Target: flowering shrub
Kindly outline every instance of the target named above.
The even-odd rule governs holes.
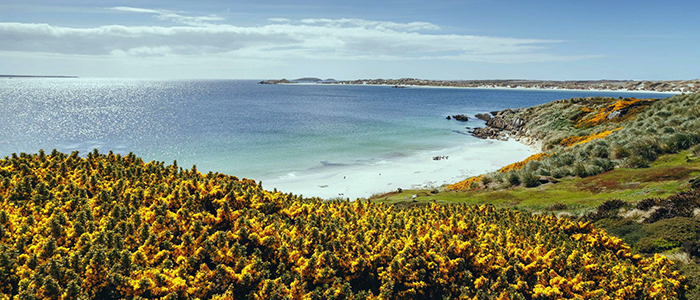
[[[659,99],[642,99],[630,98],[620,100],[605,106],[592,115],[588,115],[580,120],[574,126],[578,128],[596,126],[608,120],[612,113],[623,111],[637,105],[647,105]],[[593,111],[589,108],[583,107],[581,112],[588,113]],[[630,118],[635,113],[628,113],[625,117]]]
[[[662,256],[647,258],[632,254],[628,245],[587,223],[486,206],[440,205],[401,207],[365,202],[326,202],[263,189],[257,182],[216,173],[204,174],[157,162],[145,162],[131,154],[124,156],[92,152],[86,158],[54,152],[50,155],[40,154],[13,156],[0,162],[0,299],[225,299],[238,298],[261,299],[443,299],[543,299],[547,298],[610,299],[675,299],[682,293],[684,278],[671,269],[672,262]]]
[[[537,161],[545,157],[549,156],[549,154],[545,153],[539,153],[532,155],[525,159],[525,160],[513,163],[504,167],[499,170],[499,173],[503,173],[508,172],[513,170],[517,170],[523,168],[528,162],[533,161]]]
[[[462,181],[447,186],[448,189],[455,190],[463,190],[471,188],[472,184],[477,183],[478,183],[482,180],[483,176],[484,175],[479,175],[481,176],[476,176],[470,177]]]
[[[589,142],[596,139],[600,139],[605,137],[609,135],[618,130],[623,129],[620,127],[612,130],[607,130],[599,133],[583,136],[571,136],[564,139],[560,142],[561,145],[567,147],[571,147]]]

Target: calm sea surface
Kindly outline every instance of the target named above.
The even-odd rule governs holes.
[[[381,86],[269,85],[260,85],[255,81],[225,80],[134,80],[112,79],[18,79],[0,79],[0,157],[22,152],[34,153],[41,149],[68,152],[78,150],[83,154],[96,148],[102,152],[133,153],[146,159],[171,162],[177,159],[179,165],[188,168],[195,164],[200,171],[216,171],[254,179],[273,178],[297,171],[360,164],[371,164],[395,157],[410,156],[420,152],[447,148],[476,141],[466,134],[466,126],[480,126],[483,122],[475,120],[464,123],[444,120],[446,115],[465,113],[471,115],[481,112],[535,105],[558,99],[589,96],[666,97],[670,94],[646,93],[429,88],[413,88],[399,89]]]

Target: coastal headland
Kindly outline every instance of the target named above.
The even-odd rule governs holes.
[[[75,78],[79,78],[78,76],[74,76],[54,75],[0,75],[0,78],[10,78],[8,79],[15,78],[71,78],[71,79]]]
[[[660,92],[691,93],[700,91],[700,79],[690,80],[597,80],[562,81],[509,79],[511,80],[433,80],[413,78],[402,78],[400,79],[363,79],[351,80],[313,81],[313,83],[324,84],[355,85],[383,85],[403,87],[408,86],[439,87],[487,88],[553,89],[582,90],[623,91],[647,91]],[[266,80],[259,82],[263,84],[292,84],[297,82],[284,79],[279,80]]]

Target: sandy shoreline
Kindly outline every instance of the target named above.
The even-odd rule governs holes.
[[[532,147],[511,139],[507,141],[481,140],[453,148],[421,153],[415,156],[392,159],[373,164],[349,166],[339,166],[329,167],[319,171],[298,172],[277,178],[263,180],[263,187],[270,190],[274,188],[284,192],[290,192],[308,197],[318,197],[326,199],[337,198],[348,198],[352,200],[359,198],[366,198],[372,195],[401,189],[437,188],[444,184],[449,184],[457,182],[471,176],[494,171],[513,162],[520,161],[537,152]],[[434,156],[446,156],[448,159],[432,160]]]
[[[648,93],[669,94],[674,95],[681,94],[684,92],[678,91],[662,91],[640,90],[634,90],[620,89],[616,90],[606,89],[577,89],[555,88],[541,88],[519,87],[507,87],[485,86],[472,87],[460,86],[442,86],[420,85],[402,85],[409,88],[434,88],[457,89],[478,89],[501,90],[522,90],[545,91],[566,91],[577,92],[575,91],[584,92],[588,91],[591,92],[613,92],[636,93]],[[277,83],[280,85],[307,85],[330,86],[373,86],[392,87],[396,85],[384,84],[352,84],[330,83]]]
[[[263,179],[264,187],[270,190],[274,188],[278,190],[308,197],[319,197],[325,199],[340,198],[354,200],[401,189],[426,189],[437,188],[443,185],[458,182],[468,177],[495,171],[511,163],[523,160],[533,154],[541,152],[541,144],[537,141],[525,139],[519,141],[514,137],[507,141],[485,140],[471,141],[459,147],[421,153],[412,156],[385,160],[377,163],[347,166],[329,166],[319,169],[294,172],[281,177]],[[628,90],[593,90],[516,87],[512,88],[488,86],[475,87],[407,85],[407,87],[462,89],[534,90],[545,91],[582,91],[674,94],[679,92],[667,92]],[[330,86],[393,86],[385,84],[324,84]],[[281,83],[285,85],[325,85],[314,83]],[[437,156],[444,156],[449,158],[441,160],[432,160]]]

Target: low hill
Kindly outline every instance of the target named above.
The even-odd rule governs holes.
[[[300,78],[292,80],[292,81],[297,82],[319,82],[323,81],[323,79],[312,77],[302,77],[304,78]]]

